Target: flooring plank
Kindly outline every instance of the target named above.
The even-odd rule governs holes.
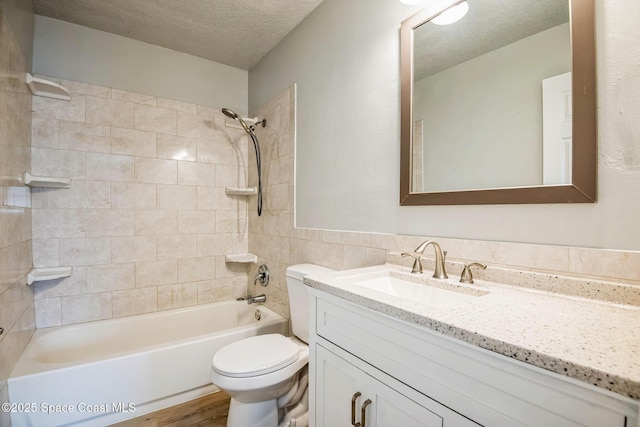
[[[127,420],[112,425],[109,427],[198,427],[202,426],[215,427],[226,427],[230,398],[225,392],[216,392],[193,400],[148,414]]]

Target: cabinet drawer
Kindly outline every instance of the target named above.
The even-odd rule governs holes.
[[[630,402],[590,385],[570,379],[408,323],[387,316],[331,296],[326,298],[316,298],[316,334],[438,402],[484,425],[493,426],[529,425],[534,426],[547,425],[556,427],[569,426],[629,426],[636,422],[635,406]]]

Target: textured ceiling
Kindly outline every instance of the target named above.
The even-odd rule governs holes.
[[[246,70],[251,68],[317,6],[323,0],[88,0],[33,0],[34,9],[37,14],[138,40],[200,57]]]
[[[451,25],[443,26],[427,23],[414,30],[414,80],[418,81],[426,77],[529,36],[569,21],[568,1],[564,0],[467,0],[469,4],[469,12],[463,19]]]

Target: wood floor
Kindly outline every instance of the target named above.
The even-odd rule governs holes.
[[[219,427],[226,427],[230,398],[225,392],[217,392],[188,402],[167,408],[145,415],[115,424],[109,427],[194,427],[198,426]]]

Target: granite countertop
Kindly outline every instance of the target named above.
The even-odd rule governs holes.
[[[383,265],[320,275],[310,275],[303,280],[306,285],[401,320],[418,325],[504,355],[611,391],[635,399],[640,398],[640,307],[609,302],[477,280],[474,285],[464,285],[451,278],[444,280],[431,279],[429,274],[411,275],[407,268],[387,264]],[[388,270],[414,281],[428,280],[430,285],[477,296],[469,301],[445,307],[435,307],[401,298],[353,284],[354,275],[380,276]]]

